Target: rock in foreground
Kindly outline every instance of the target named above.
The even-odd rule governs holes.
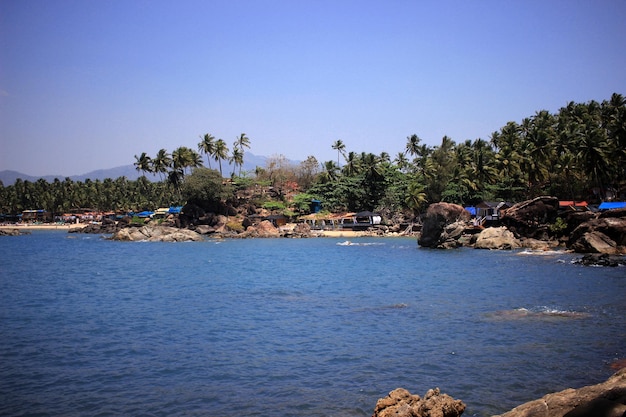
[[[540,399],[523,404],[506,413],[496,417],[581,417],[585,416],[610,417],[620,417],[626,415],[626,367],[616,373],[605,382],[599,384],[578,389],[567,389],[560,392],[549,394]]]
[[[388,396],[378,400],[372,417],[456,417],[461,416],[466,407],[462,401],[454,399],[446,394],[441,394],[438,388],[429,390],[422,400],[419,395],[412,395],[407,389],[399,388],[390,392]]]
[[[115,233],[112,237],[113,240],[128,241],[145,241],[156,242],[154,241],[171,242],[198,241],[204,240],[201,235],[193,231],[186,229],[182,229],[166,226],[144,226],[139,228],[124,228]]]

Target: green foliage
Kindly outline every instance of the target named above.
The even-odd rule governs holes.
[[[277,201],[267,201],[261,206],[265,209],[273,211],[276,210],[284,210],[286,206],[283,202]]]
[[[562,217],[557,217],[555,222],[549,226],[549,229],[553,234],[558,235],[562,234],[567,228],[567,224],[563,219]]]
[[[44,180],[33,182],[18,180],[12,186],[0,186],[0,212],[15,214],[27,209],[41,208],[53,213],[61,213],[80,208],[91,208],[104,211],[144,210],[192,201],[203,202],[227,201],[233,194],[232,188],[241,189],[257,184],[273,186],[280,192],[293,190],[296,181],[304,192],[297,195],[290,210],[306,211],[311,197],[321,200],[323,209],[333,212],[388,209],[393,211],[408,209],[418,212],[428,203],[444,201],[460,204],[475,204],[482,200],[522,201],[545,193],[559,198],[597,202],[610,192],[623,193],[626,185],[626,97],[615,93],[603,102],[569,103],[555,114],[542,110],[518,122],[510,122],[492,134],[489,141],[478,139],[455,143],[450,137],[443,137],[437,146],[428,146],[415,134],[408,137],[406,147],[392,162],[387,152],[379,154],[347,152],[342,141],[336,140],[331,147],[337,151],[337,160],[321,163],[312,156],[296,170],[282,155],[269,159],[266,169],[257,167],[254,180],[240,176],[244,150],[249,147],[249,140],[243,133],[235,139],[232,156],[224,141],[205,134],[197,149],[222,169],[222,161],[230,160],[240,171],[239,177],[232,174],[233,187],[223,184],[221,173],[204,168],[191,169],[203,165],[198,153],[186,147],[179,147],[170,154],[163,148],[153,158],[144,153],[135,156],[135,166],[140,173],[156,172],[164,181],[152,183],[145,176],[133,182],[123,177],[114,180],[75,182],[68,178],[49,183]],[[264,197],[252,203],[276,210],[285,210],[284,202],[268,203]],[[563,226],[555,223],[557,229]]]
[[[311,202],[314,198],[313,194],[305,193],[301,193],[294,196],[293,201],[293,205],[295,209],[302,213],[308,213],[310,210],[310,206]]]
[[[237,176],[233,177],[232,182],[233,186],[238,190],[246,189],[254,185],[255,182],[253,178],[247,177],[246,177]]]
[[[202,207],[211,206],[227,198],[231,195],[231,191],[228,186],[224,184],[224,181],[220,173],[214,170],[206,168],[197,168],[189,175],[185,177],[181,188],[182,196],[187,202],[197,204]]]
[[[131,224],[138,225],[144,225],[145,223],[145,219],[137,216],[133,216],[131,219]]]

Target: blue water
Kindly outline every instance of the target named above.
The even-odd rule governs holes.
[[[612,374],[611,361],[626,358],[626,268],[592,268],[570,264],[577,255],[561,253],[546,256],[522,255],[519,251],[427,250],[418,248],[414,239],[356,238],[350,246],[337,245],[345,239],[267,239],[211,241],[199,243],[136,243],[107,241],[91,235],[71,235],[61,232],[36,232],[28,236],[0,238],[0,415],[44,416],[371,416],[376,400],[399,386],[421,395],[434,386],[468,404],[465,415],[487,416],[553,391],[600,382]],[[510,316],[499,311],[522,308],[536,314]],[[545,314],[559,310],[575,317]]]

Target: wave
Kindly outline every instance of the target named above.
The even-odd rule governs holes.
[[[590,317],[589,313],[567,310],[558,309],[542,306],[543,307],[529,308],[519,308],[507,310],[501,310],[485,314],[487,317],[493,320],[508,320],[531,319],[581,319]]]
[[[335,245],[342,246],[380,246],[385,245],[385,243],[375,242],[356,243],[348,240],[347,240],[343,242],[339,242]]]
[[[560,250],[532,250],[528,249],[530,250],[524,250],[517,253],[519,255],[524,256],[528,255],[539,256],[549,256],[560,255],[564,253],[564,251]]]

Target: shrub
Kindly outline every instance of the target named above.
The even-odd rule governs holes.
[[[556,235],[561,234],[567,229],[567,224],[563,219],[562,217],[557,217],[556,221],[552,224],[549,225],[549,229],[552,233]]]
[[[270,210],[281,210],[285,209],[285,204],[281,202],[275,201],[269,201],[264,203],[262,207],[265,209]]]

